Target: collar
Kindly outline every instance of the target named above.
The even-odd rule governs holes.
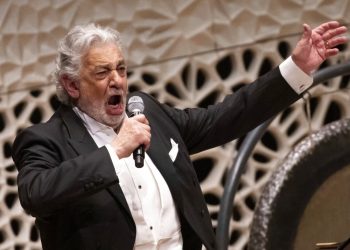
[[[113,128],[112,128],[101,123],[97,121],[82,111],[77,107],[73,107],[73,111],[80,117],[84,124],[84,125],[90,133],[94,135],[99,132],[103,132],[108,133],[106,132],[112,131],[114,132]]]

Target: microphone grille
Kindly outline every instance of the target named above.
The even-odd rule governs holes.
[[[143,113],[144,109],[144,104],[142,98],[138,96],[133,96],[129,99],[128,104],[128,111],[132,113],[136,112]]]

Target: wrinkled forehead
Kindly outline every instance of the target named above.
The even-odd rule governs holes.
[[[82,60],[82,65],[85,66],[111,65],[115,65],[125,64],[125,60],[123,54],[121,50],[116,44],[112,43],[96,43],[88,49],[87,49],[83,55]]]

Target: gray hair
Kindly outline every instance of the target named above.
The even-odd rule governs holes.
[[[87,50],[97,43],[105,43],[112,42],[118,47],[123,55],[124,50],[119,32],[108,27],[103,28],[94,24],[89,24],[87,25],[76,26],[69,31],[69,33],[59,42],[58,53],[56,60],[56,68],[52,74],[52,81],[56,86],[56,93],[59,100],[63,103],[68,105],[71,104],[71,99],[61,82],[62,76],[66,76],[70,79],[75,81],[79,80],[79,72],[81,64],[81,58]]]

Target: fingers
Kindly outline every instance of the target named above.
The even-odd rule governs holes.
[[[149,122],[145,116],[146,115],[140,114],[129,119],[135,120],[138,122],[132,126],[134,126],[133,129],[136,137],[137,136],[138,137],[138,141],[139,145],[144,145],[146,149],[147,148],[149,147],[151,138],[151,129],[149,125]]]
[[[332,49],[327,49],[326,54],[326,56],[327,58],[333,56],[337,55],[339,51],[337,48],[330,48]]]
[[[331,39],[325,40],[326,42],[326,48],[329,49],[337,46],[346,42],[347,40],[347,38],[345,37],[336,37]]]
[[[302,37],[297,44],[295,48],[292,53],[293,60],[305,73],[309,74],[319,67],[323,61],[330,57],[338,54],[339,49],[335,48],[337,46],[345,43],[347,40],[346,36],[342,35],[348,30],[345,26],[340,25],[338,21],[330,21],[319,26],[311,30],[310,26],[306,24],[303,25],[304,29]]]
[[[146,117],[142,115],[137,115],[131,118],[126,117],[124,120],[116,138],[111,144],[114,148],[119,158],[128,157],[135,149],[141,145],[143,145],[147,151],[148,147],[149,148],[151,140],[151,129],[148,121]]]
[[[304,30],[303,34],[303,38],[307,39],[311,37],[312,31],[311,27],[307,24],[303,24]]]
[[[347,32],[347,27],[343,26],[340,25],[338,21],[333,21],[322,24],[313,30],[315,32],[321,36],[317,39],[323,39],[326,49],[331,49],[337,45],[345,43],[348,39],[344,36],[340,36]],[[335,51],[336,50],[332,50],[328,52],[333,55]]]
[[[143,114],[139,114],[134,116],[130,119],[138,120],[137,121],[144,124],[149,125],[149,123],[145,115]]]
[[[329,30],[338,28],[340,26],[339,22],[335,21],[329,21],[331,22],[327,22],[320,25],[314,29],[314,31],[321,35],[322,35]]]
[[[328,30],[324,33],[322,35],[322,39],[326,41],[331,40],[333,38],[343,34],[347,31],[347,28],[344,26],[343,26],[333,29]]]

